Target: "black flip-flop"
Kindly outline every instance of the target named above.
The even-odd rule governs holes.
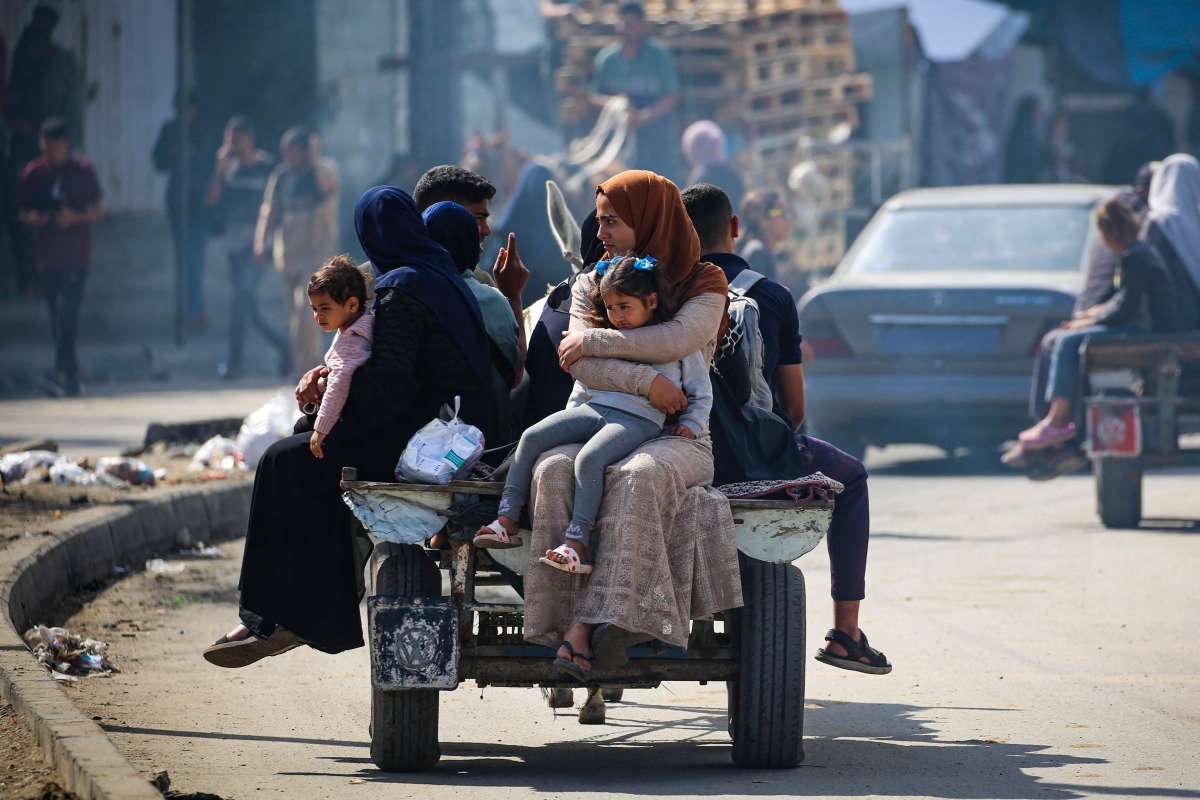
[[[591,655],[576,653],[572,645],[564,639],[561,646],[566,648],[569,654],[569,658],[556,657],[553,663],[561,671],[569,675],[582,683],[587,681],[591,673]],[[586,669],[575,663],[575,657],[588,662],[588,668]]]
[[[861,640],[857,642],[844,633],[836,629],[830,629],[824,638],[828,641],[836,642],[847,650],[848,656],[838,656],[830,653],[823,648],[818,649],[815,656],[816,660],[834,667],[871,674],[886,674],[891,672],[892,666],[883,653],[870,647],[865,632],[860,629]],[[858,660],[864,657],[869,660],[869,664]]]
[[[251,635],[242,640],[230,641],[225,635],[204,651],[203,656],[209,662],[217,666],[227,668],[237,668],[249,665],[267,657],[278,655],[308,643],[292,632],[278,625],[275,630],[269,637],[261,638]]]

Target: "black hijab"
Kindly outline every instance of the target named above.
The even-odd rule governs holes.
[[[457,203],[449,201],[443,201],[432,205],[423,212],[422,216],[429,236],[448,251],[460,273],[474,269],[479,262],[480,252],[478,226],[471,212]]]
[[[424,222],[411,197],[400,188],[389,186],[377,186],[362,194],[355,210],[355,227],[363,250],[381,276],[377,283],[377,305],[382,289],[397,288],[407,293],[431,311],[440,321],[466,357],[473,371],[480,377],[490,374],[489,352],[482,315],[476,299],[462,279],[449,253],[429,237]]]

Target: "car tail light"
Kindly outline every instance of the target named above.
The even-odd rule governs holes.
[[[852,355],[850,348],[840,334],[834,322],[827,314],[819,298],[813,298],[808,304],[803,302],[800,311],[800,328],[803,340],[814,357],[844,358]]]
[[[852,354],[845,341],[837,335],[829,336],[804,336],[803,341],[809,345],[814,356],[825,357],[848,357]]]
[[[804,344],[808,344],[812,356],[823,356],[829,359],[844,359],[850,355],[850,347],[838,331],[838,326],[834,325],[832,320],[822,314],[807,313],[800,320],[800,333],[804,338]]]

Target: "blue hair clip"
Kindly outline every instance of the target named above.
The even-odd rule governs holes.
[[[657,264],[656,258],[650,256],[646,256],[635,261],[633,265],[635,269],[642,271],[651,271]],[[595,266],[595,270],[597,277],[602,277],[610,264],[620,259],[616,256],[615,258],[598,261]]]

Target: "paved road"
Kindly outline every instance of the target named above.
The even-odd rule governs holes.
[[[47,437],[59,443],[61,452],[78,456],[95,457],[117,455],[124,449],[143,443],[148,423],[173,424],[203,420],[243,417],[268,402],[276,391],[293,391],[276,380],[258,378],[241,380],[237,388],[213,387],[215,380],[174,382],[168,388],[148,382],[131,387],[103,387],[82,398],[46,398],[0,401],[0,444],[36,437]]]
[[[1146,521],[1138,531],[1105,531],[1095,519],[1091,479],[1080,475],[1040,485],[916,448],[894,448],[870,457],[874,526],[864,627],[897,667],[890,677],[861,676],[809,662],[804,766],[788,772],[741,771],[730,764],[723,687],[676,684],[626,694],[632,702],[611,706],[606,727],[579,727],[573,713],[548,710],[535,690],[462,688],[442,697],[443,761],[429,775],[387,775],[372,768],[368,751],[369,667],[364,650],[328,657],[304,649],[233,673],[206,666],[198,652],[234,622],[239,545],[223,561],[190,564],[181,576],[128,579],[72,624],[106,629],[124,673],[74,689],[80,705],[106,727],[122,751],[146,774],[167,768],[178,790],[212,792],[227,798],[296,797],[467,798],[635,796],[1031,798],[1200,797],[1196,731],[1200,729],[1200,652],[1196,616],[1200,603],[1200,482],[1196,471],[1153,475],[1146,481]],[[827,559],[821,549],[800,559],[808,580],[810,653],[829,624]]]

